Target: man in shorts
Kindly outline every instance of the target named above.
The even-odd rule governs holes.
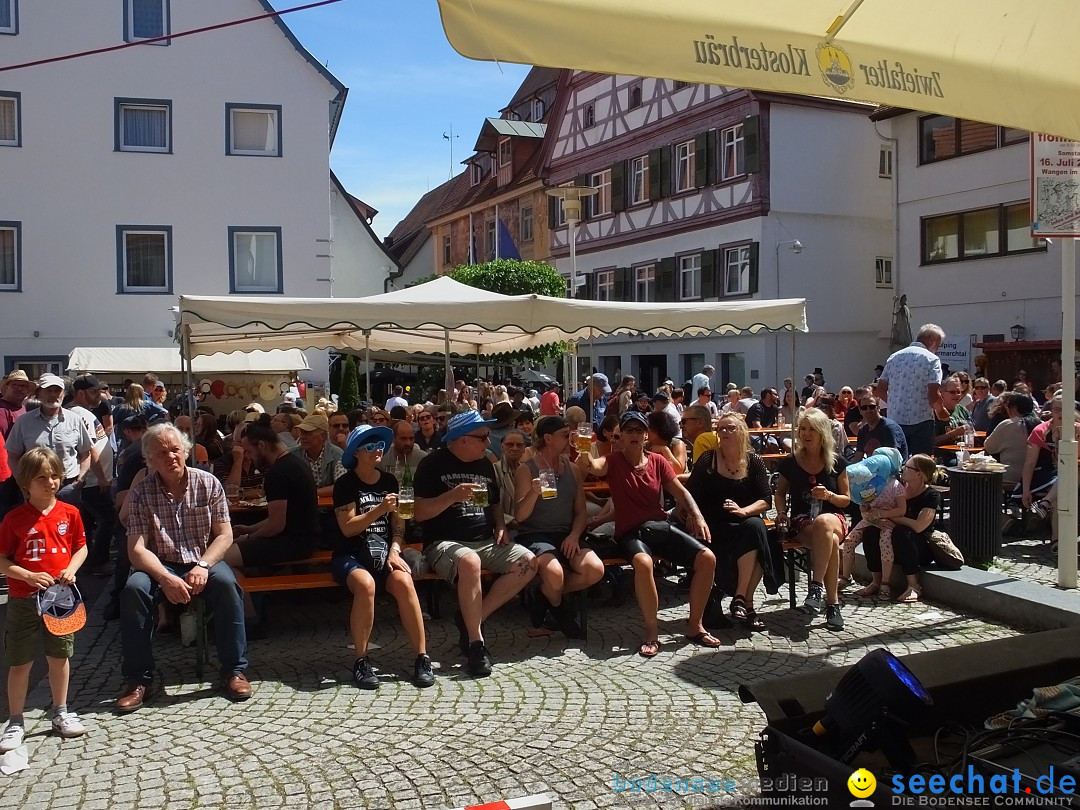
[[[456,583],[460,613],[456,616],[462,649],[468,658],[467,672],[474,677],[485,677],[491,674],[491,658],[483,639],[482,622],[523,589],[536,574],[535,558],[527,549],[512,542],[506,531],[501,505],[500,484],[493,465],[485,456],[489,440],[489,426],[496,420],[484,420],[476,410],[469,410],[450,418],[442,445],[420,462],[414,477],[416,520],[422,525],[426,556],[433,570],[449,582]],[[501,574],[485,597],[481,588],[481,573],[484,569]]]

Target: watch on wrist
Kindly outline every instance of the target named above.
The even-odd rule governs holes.
[[[200,559],[195,564],[196,566],[202,568],[203,570],[210,571],[210,565],[205,561]]]

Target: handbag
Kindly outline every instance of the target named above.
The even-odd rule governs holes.
[[[964,564],[964,556],[945,531],[935,530],[930,534],[928,544],[932,559],[939,566],[947,570],[959,570]]]

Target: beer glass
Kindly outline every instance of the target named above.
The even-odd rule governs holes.
[[[412,487],[402,487],[398,493],[397,506],[397,512],[402,519],[409,520],[414,518],[414,491]]]
[[[543,499],[554,499],[557,495],[557,481],[555,472],[551,470],[545,470],[540,472],[539,477],[541,481],[541,494]]]

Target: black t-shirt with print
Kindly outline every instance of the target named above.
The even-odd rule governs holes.
[[[445,445],[425,457],[418,465],[414,477],[414,490],[417,498],[435,498],[463,483],[470,483],[481,477],[488,481],[489,505],[487,509],[476,506],[469,502],[455,503],[431,519],[421,523],[425,547],[436,541],[449,540],[459,541],[492,537],[494,532],[493,506],[500,505],[501,492],[494,465],[485,458],[471,462],[460,461]]]
[[[362,481],[353,470],[335,481],[333,493],[334,510],[353,503],[357,515],[364,514],[382,503],[387,494],[399,492],[398,480],[389,473],[381,471],[378,481],[372,484]],[[363,564],[372,566],[372,570],[379,570],[385,566],[392,538],[391,512],[380,516],[362,534],[346,538],[338,529],[334,544],[334,550],[352,554]]]

